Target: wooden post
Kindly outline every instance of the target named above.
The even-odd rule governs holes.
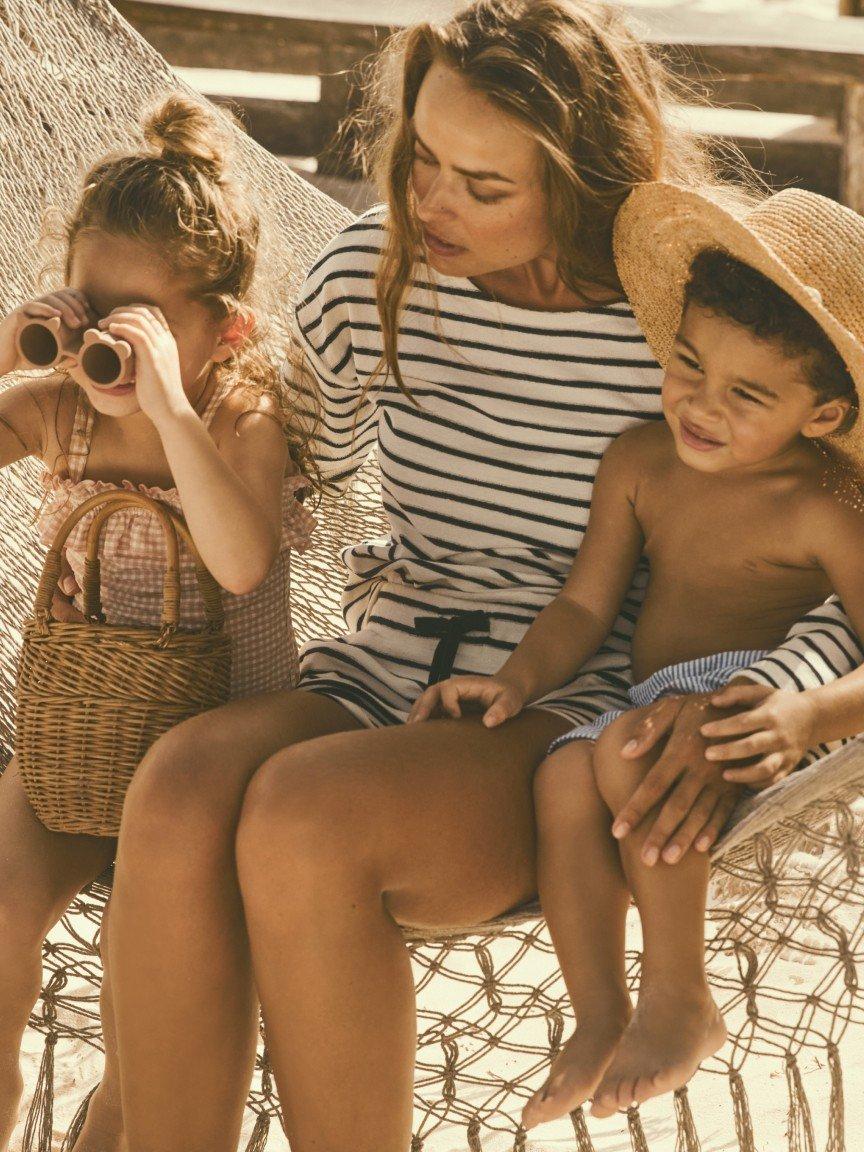
[[[838,16],[861,17],[864,12],[862,8],[862,0],[839,0],[838,5]]]
[[[864,84],[847,84],[845,88],[842,129],[843,143],[841,189],[841,201],[860,213],[864,213]]]

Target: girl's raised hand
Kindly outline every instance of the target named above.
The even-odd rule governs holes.
[[[95,323],[96,317],[83,293],[75,289],[65,288],[27,302],[16,309],[0,321],[0,377],[25,366],[20,361],[15,344],[15,340],[20,327],[26,320],[58,317],[69,329],[85,329]]]
[[[132,348],[135,358],[135,394],[140,408],[155,423],[177,409],[177,405],[188,407],[189,403],[183,388],[177,345],[161,311],[149,305],[140,304],[119,307],[98,322],[98,327],[115,338],[127,341]]]
[[[414,704],[408,718],[409,723],[445,716],[461,718],[463,704],[479,705],[484,709],[483,724],[490,729],[519,714],[525,703],[524,697],[514,685],[496,676],[476,676],[457,676],[428,687]]]

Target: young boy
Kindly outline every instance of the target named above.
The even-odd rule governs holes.
[[[637,426],[612,443],[600,463],[586,536],[562,591],[538,618],[495,677],[460,676],[428,689],[416,704],[412,720],[480,705],[487,725],[497,725],[571,678],[607,637],[642,553],[650,563],[650,582],[633,638],[631,710],[607,713],[556,741],[536,777],[540,896],[576,1015],[577,1029],[522,1116],[526,1128],[565,1114],[593,1096],[593,1115],[601,1116],[682,1086],[726,1038],[725,1026],[710,993],[704,965],[704,918],[709,871],[704,835],[714,809],[695,795],[685,823],[698,851],[641,851],[646,834],[613,824],[658,753],[635,760],[622,757],[643,708],[665,694],[715,691],[778,644],[795,621],[835,591],[859,633],[864,634],[864,520],[855,471],[864,454],[856,418],[864,377],[864,219],[825,199],[799,191],[784,192],[737,218],[703,195],[655,183],[634,191],[615,225],[620,277],[653,350],[665,368],[662,423]],[[864,667],[826,687],[798,693],[772,693],[757,708],[704,726],[705,737],[734,737],[728,749],[747,766],[727,773],[726,779],[769,779],[799,761],[805,749],[864,730]],[[625,919],[632,894],[644,928],[639,1004],[633,1012],[624,976]]]

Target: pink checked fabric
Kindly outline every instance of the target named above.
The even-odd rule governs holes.
[[[265,581],[253,592],[240,596],[223,591],[226,627],[232,638],[232,698],[293,685],[297,677],[297,648],[290,612],[290,550],[305,551],[316,522],[295,496],[309,482],[297,475],[285,477],[282,504],[282,540],[279,555]],[[142,508],[120,509],[104,526],[100,553],[102,602],[108,624],[156,626],[160,622],[165,551],[160,524]],[[37,531],[47,547],[70,512],[92,495],[121,488],[140,492],[181,512],[177,488],[161,489],[125,481],[120,485],[83,478],[91,443],[95,413],[83,391],[79,392],[66,469],[55,474],[46,471],[41,479],[47,495],[37,520]],[[190,555],[181,542],[181,626],[197,630],[206,621]],[[93,516],[89,514],[74,528],[65,551],[79,588],[83,577],[86,533]],[[217,388],[200,418],[208,428],[227,390]],[[80,592],[75,598],[76,607],[81,608]]]

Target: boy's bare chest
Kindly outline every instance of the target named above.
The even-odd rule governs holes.
[[[784,588],[796,596],[818,596],[827,579],[810,555],[795,513],[793,500],[758,489],[714,487],[698,478],[675,491],[652,491],[637,510],[645,537],[645,551],[651,565],[652,582],[661,578],[680,587],[711,588],[715,595],[727,589],[736,599],[744,593],[776,595]]]

